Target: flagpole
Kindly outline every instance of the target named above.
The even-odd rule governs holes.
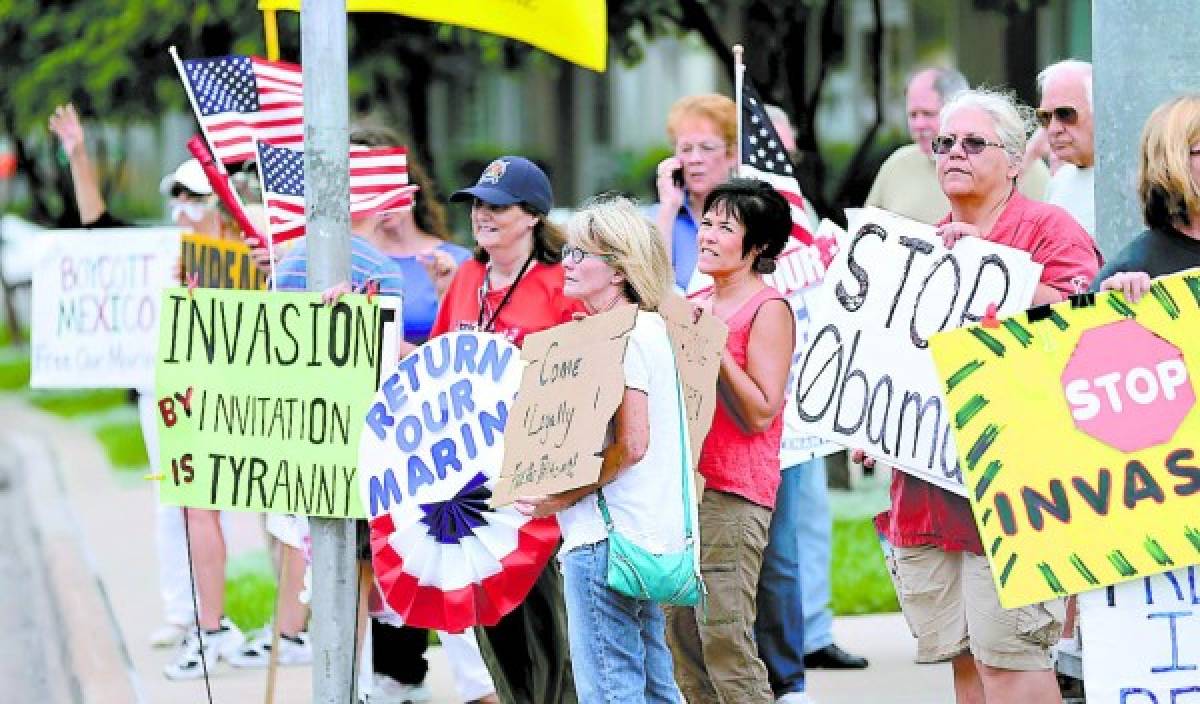
[[[256,137],[253,138],[254,151],[257,159],[257,169],[260,186],[261,200],[265,217],[264,227],[266,232],[266,236],[269,260],[270,289],[275,289],[276,277],[274,243],[274,235],[271,224],[270,204],[268,200],[262,156],[259,150],[259,143]]]
[[[732,48],[734,59],[735,96],[737,123],[736,140],[736,173],[740,176],[742,172],[743,156],[742,150],[743,134],[743,90],[745,66],[743,62],[744,47],[740,44],[736,44]]]

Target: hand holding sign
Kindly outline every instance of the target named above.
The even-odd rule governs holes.
[[[624,304],[611,311],[561,325],[526,337],[521,354],[526,365],[511,422],[505,436],[504,464],[492,503],[496,506],[507,505],[519,497],[549,495],[595,482],[600,472],[605,433],[624,392],[623,360],[629,332],[635,323],[637,307]]]
[[[971,327],[934,336],[930,346],[944,384],[969,495],[995,577],[1002,606],[1009,608],[1200,562],[1200,523],[1196,521],[1195,498],[1200,492],[1200,422],[1194,378],[1200,347],[1195,331],[1200,318],[1200,276],[1185,273],[1157,280],[1146,297],[1132,307],[1117,292],[1084,297],[1003,320],[995,330]]]

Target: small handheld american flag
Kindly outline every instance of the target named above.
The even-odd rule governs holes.
[[[376,213],[412,207],[417,186],[409,185],[407,169],[407,150],[402,147],[386,147],[378,148],[352,147],[349,155],[350,205],[350,218],[360,218]],[[280,243],[305,234],[304,168],[303,152],[285,147],[257,142],[258,160],[263,186],[263,197],[273,243]]]
[[[793,224],[792,236],[806,244],[813,244],[810,218],[804,208],[804,202],[799,185],[794,175],[794,167],[779,137],[766,112],[765,107],[748,79],[743,78],[742,85],[741,108],[742,112],[741,157],[742,162],[739,166],[739,174],[744,177],[759,179],[772,185],[790,204]]]
[[[267,141],[277,145],[303,147],[303,110],[302,71],[299,65],[252,56],[233,55],[180,61],[172,48],[172,53],[196,115],[208,139],[215,157],[223,163],[235,163],[255,159],[254,140]]]

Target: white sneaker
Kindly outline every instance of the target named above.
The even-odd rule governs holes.
[[[272,637],[271,627],[261,630],[255,639],[248,642],[227,658],[233,666],[243,668],[268,667]],[[279,639],[280,647],[276,663],[282,666],[307,665],[312,663],[312,651],[308,633],[302,630],[294,637],[281,634]]]
[[[372,691],[369,699],[372,704],[421,704],[432,700],[432,693],[424,683],[413,685],[403,684],[388,676],[375,673],[372,685]]]
[[[805,692],[789,692],[776,699],[776,704],[816,704],[816,700],[812,698]]]
[[[151,647],[158,648],[177,647],[182,644],[189,631],[194,629],[194,625],[190,624],[185,624],[165,623],[152,632],[149,638]]]
[[[164,667],[164,675],[170,680],[188,680],[203,677],[206,669],[210,674],[221,657],[229,658],[245,643],[245,637],[235,624],[224,616],[221,620],[221,628],[215,632],[204,631],[202,639],[198,638],[196,630],[191,630],[180,647],[176,660]]]

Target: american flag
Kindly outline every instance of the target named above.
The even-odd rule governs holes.
[[[793,223],[792,236],[806,244],[813,244],[810,218],[804,208],[804,200],[794,174],[794,168],[765,110],[764,105],[749,81],[744,79],[742,89],[742,130],[741,141],[742,161],[739,172],[742,177],[757,178],[770,184],[790,203]]]
[[[303,114],[302,71],[299,65],[256,57],[237,55],[181,61],[180,70],[189,90],[198,119],[204,128],[216,158],[225,164],[255,159],[254,140],[267,141],[277,145],[301,147],[303,143]]]
[[[407,150],[401,147],[369,148],[352,146],[349,157],[350,197],[350,214],[352,218],[360,218],[374,213],[411,207],[417,187],[409,184],[407,170]],[[303,152],[285,147],[258,142],[258,161],[263,183],[263,197],[269,219],[272,241],[278,243],[302,236],[305,232],[304,170]]]

